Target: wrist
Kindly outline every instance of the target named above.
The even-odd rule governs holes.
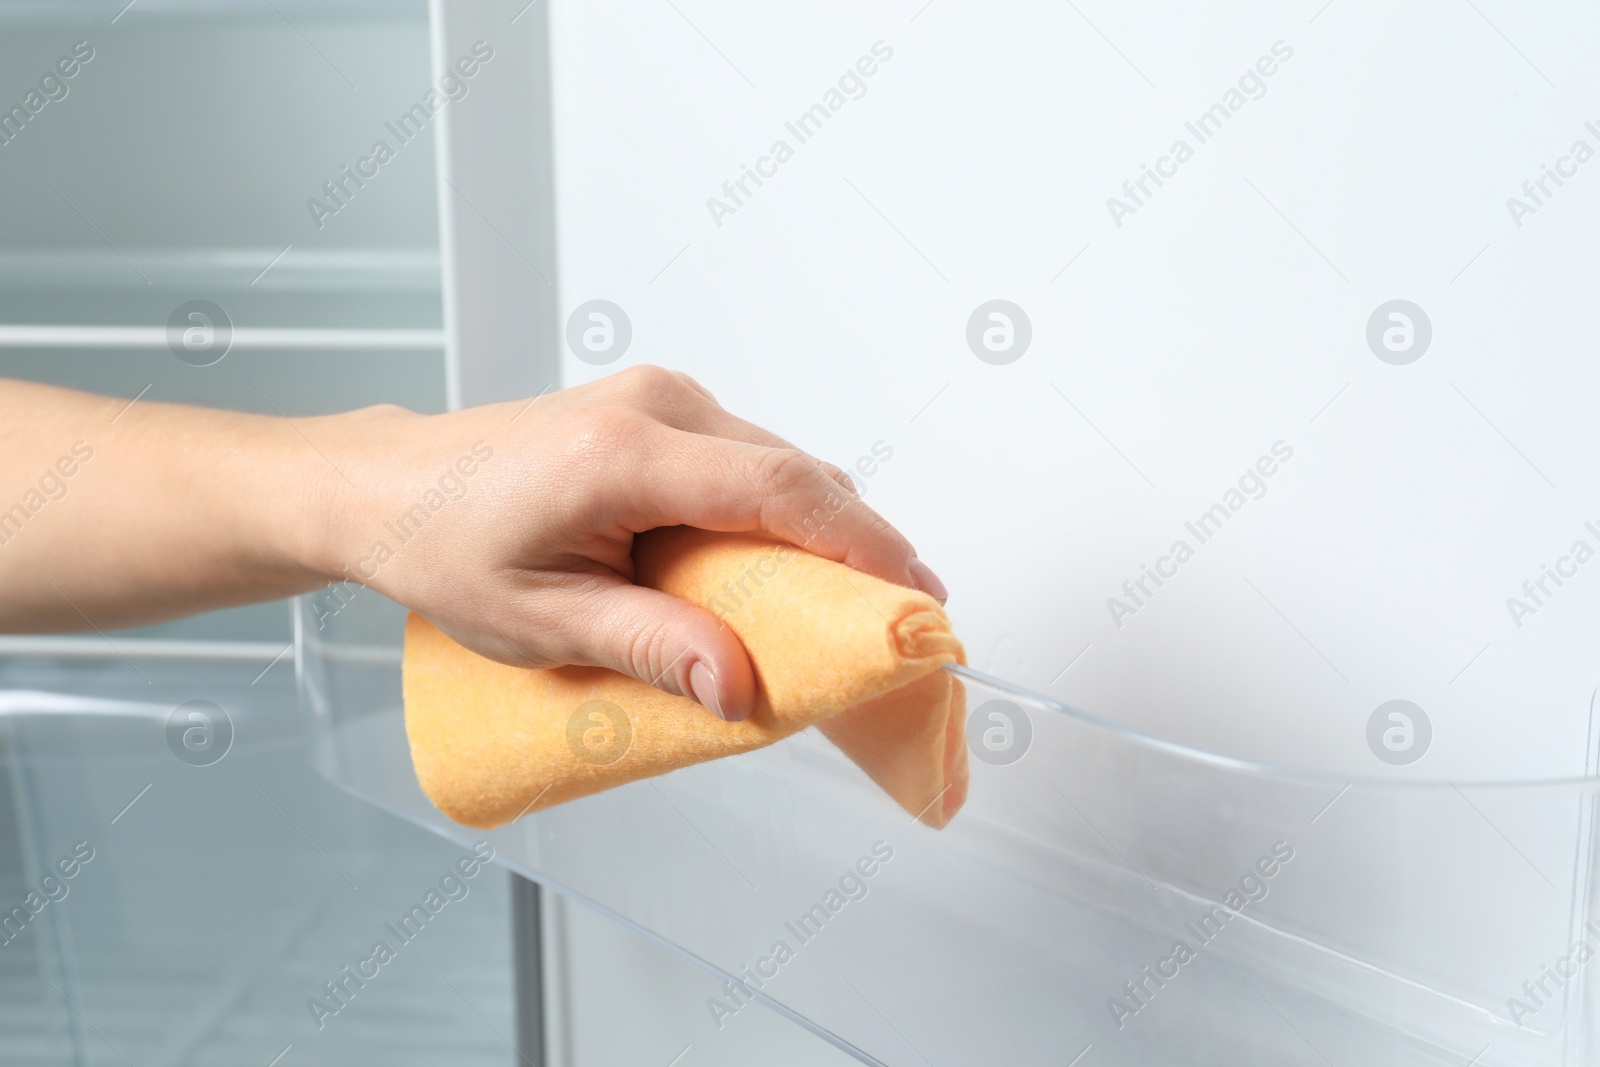
[[[383,405],[317,418],[305,431],[316,444],[302,469],[306,489],[299,501],[306,514],[296,525],[299,532],[294,550],[322,582],[357,582],[382,590],[380,577],[386,558],[382,550],[384,517],[391,516],[406,479],[408,447],[416,439],[422,416],[398,407]]]
[[[267,454],[277,476],[253,494],[251,521],[272,532],[269,543],[280,567],[297,575],[297,584],[308,589],[340,579],[341,558],[346,550],[340,517],[349,510],[348,488],[335,464],[342,466],[331,443],[341,415],[305,419],[276,419],[273,423],[273,446]]]

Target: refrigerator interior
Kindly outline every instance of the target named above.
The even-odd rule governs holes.
[[[0,2],[0,100],[18,99],[81,40],[94,57],[0,156],[0,373],[136,397],[299,416],[385,402],[427,411],[578,383],[645,361],[689,370],[731,408],[845,467],[953,586],[952,613],[978,667],[1023,688],[971,688],[970,705],[1029,722],[1023,759],[986,763],[975,719],[973,806],[943,835],[910,826],[815,737],[579,802],[485,835],[505,866],[546,886],[544,1040],[552,1063],[1149,1063],[1575,1064],[1594,1062],[1600,995],[1591,967],[1553,979],[1600,913],[1595,874],[1594,588],[1578,580],[1525,621],[1506,602],[1587,527],[1598,456],[1586,443],[1596,366],[1583,358],[1596,203],[1574,186],[1522,217],[1506,205],[1587,132],[1599,86],[1581,48],[1600,28],[1581,5],[1232,4],[1225,12],[1153,5],[810,7],[357,0],[327,3]],[[508,875],[488,869],[343,1007],[323,989],[481,837],[448,823],[417,793],[399,725],[397,609],[369,593],[325,624],[316,601],[243,608],[121,635],[0,640],[0,908],[17,904],[83,841],[95,856],[0,954],[5,1054],[20,1063],[525,1061]],[[496,56],[354,196],[326,192],[480,40]],[[728,988],[881,842],[895,858],[760,990]],[[219,307],[235,337],[224,359],[198,367],[168,348],[168,321],[194,300]],[[1370,726],[1397,699],[1430,724],[1419,762],[1386,762]],[[1385,309],[1402,301],[1427,335],[1413,361],[1384,346]],[[185,762],[184,731],[228,722],[232,742],[214,764]],[[604,321],[624,350],[589,348],[583,329]],[[1222,906],[1225,929],[1187,932]]]

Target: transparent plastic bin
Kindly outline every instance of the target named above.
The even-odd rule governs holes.
[[[0,951],[0,1064],[19,1065],[265,1064],[292,1046],[282,1062],[314,1067],[359,1063],[414,1067],[445,1062],[463,1067],[505,1063],[505,1047],[493,1028],[509,1029],[513,1017],[512,960],[505,938],[509,879],[482,875],[438,920],[439,930],[402,947],[396,961],[322,1028],[306,1004],[342,966],[366,954],[391,921],[430,888],[463,852],[331,787],[309,767],[288,666],[189,641],[187,651],[138,652],[140,641],[118,641],[130,658],[102,645],[72,656],[0,655],[0,898],[8,916],[80,842],[93,855],[18,934],[14,918]],[[175,754],[169,723],[175,709],[197,699],[213,704],[231,728],[214,761],[189,762]]]
[[[969,683],[968,709],[1001,699],[1025,715],[1032,738],[1020,760],[1000,766],[974,758],[970,803],[943,832],[917,825],[813,730],[764,751],[679,771],[530,816],[487,835],[508,866],[629,926],[723,978],[725,995],[706,1004],[707,1041],[753,998],[761,1000],[869,1064],[1285,1064],[1575,1067],[1600,1056],[1600,906],[1594,861],[1600,780],[1481,784],[1334,778],[1238,762],[1131,732],[1047,700]],[[352,792],[461,842],[482,836],[447,820],[421,794],[410,767],[400,703],[401,608],[367,591],[323,621],[302,601],[296,659],[319,769]]]

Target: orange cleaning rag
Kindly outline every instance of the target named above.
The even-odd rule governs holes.
[[[405,721],[415,769],[423,791],[444,814],[469,826],[487,829],[566,801],[701,762],[764,747],[814,724],[903,808],[931,827],[943,827],[964,803],[968,787],[964,690],[957,678],[938,668],[966,660],[944,612],[934,599],[761,535],[713,533],[678,526],[641,535],[635,542],[636,581],[708,608],[738,635],[753,663],[759,689],[754,713],[742,723],[725,722],[697,703],[604,668],[568,666],[548,669],[514,668],[472,653],[415,614],[407,622],[403,662]]]

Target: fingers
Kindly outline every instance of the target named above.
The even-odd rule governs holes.
[[[799,451],[782,438],[722,409],[707,390],[685,374],[644,364],[604,379],[606,388],[658,422],[667,435],[666,448],[651,447],[643,461],[649,472],[635,485],[648,489],[616,504],[643,522],[635,528],[682,524],[723,531],[765,530],[808,550],[894,582],[923,590],[943,602],[948,595],[942,583],[891,525],[856,497],[854,483],[842,470]]]
[[[617,376],[622,379],[631,373],[634,377],[627,387],[634,389],[634,400],[641,408],[664,424],[674,428],[772,448],[795,449],[794,445],[778,435],[727,411],[719,405],[712,394],[686,373],[641,366]],[[829,462],[818,460],[825,473],[850,493],[856,494],[855,482],[841,468]]]
[[[712,614],[686,601],[658,591],[630,584],[620,579],[584,596],[583,604],[566,616],[571,621],[566,638],[573,661],[607,667],[676,694],[690,697],[727,721],[742,721],[754,707],[756,684],[750,661],[737,637]]]
[[[792,444],[778,435],[734,415],[711,403],[702,406],[700,410],[684,413],[689,415],[678,428],[738,442],[753,444],[768,448],[799,451]],[[853,480],[840,468],[832,463],[811,457],[818,463],[823,471],[839,485],[852,495],[857,493]]]
[[[764,531],[816,554],[902,585],[923,590],[943,602],[947,594],[942,582],[917,557],[910,543],[877,513],[840,485],[816,459],[789,447],[773,447],[663,428],[660,443],[644,457],[641,483],[649,489],[628,501],[648,527],[685,524],[718,531]]]

